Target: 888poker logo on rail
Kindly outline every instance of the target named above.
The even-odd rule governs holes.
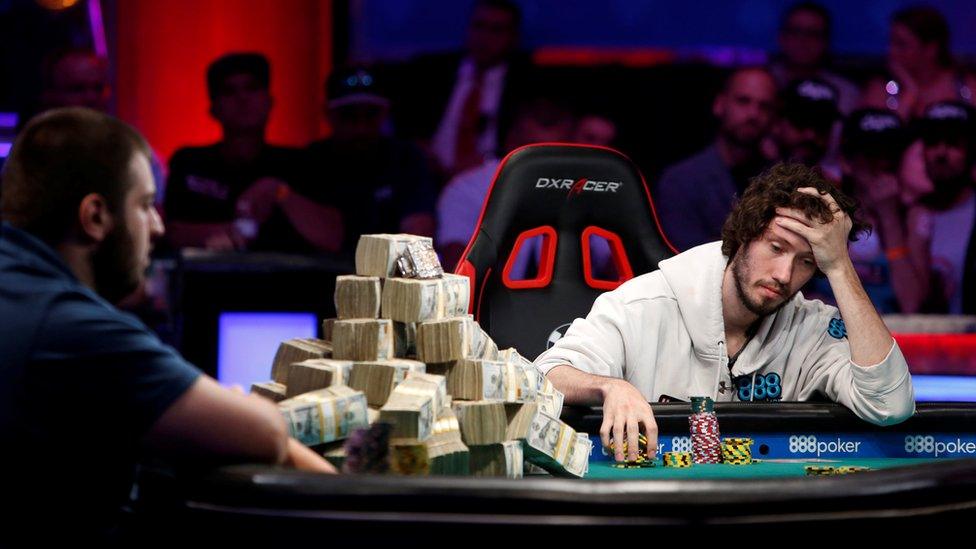
[[[904,437],[904,451],[910,457],[944,457],[948,456],[959,457],[971,457],[976,456],[976,441],[957,438],[936,437],[935,435],[909,435]]]

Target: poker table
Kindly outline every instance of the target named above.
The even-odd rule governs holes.
[[[717,403],[715,408],[723,436],[752,437],[754,464],[614,469],[599,443],[600,409],[565,409],[562,419],[596,440],[585,479],[530,476],[520,479],[461,477],[409,477],[358,475],[318,475],[262,466],[242,465],[142,480],[144,525],[157,535],[187,528],[218,541],[305,539],[398,541],[422,539],[434,532],[467,541],[481,536],[540,535],[551,541],[577,542],[583,537],[653,528],[668,533],[771,533],[798,527],[830,528],[833,533],[877,526],[890,533],[907,528],[961,528],[976,519],[976,405],[957,403],[919,403],[916,415],[900,425],[881,427],[866,424],[840,405],[813,403]],[[654,404],[661,452],[687,444],[689,408],[688,404]],[[803,467],[807,465],[862,466],[871,470],[843,475],[808,476]]]

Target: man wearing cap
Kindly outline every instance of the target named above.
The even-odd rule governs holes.
[[[840,176],[839,170],[834,166],[825,165],[833,128],[840,117],[837,92],[831,85],[820,79],[809,78],[793,82],[782,93],[781,115],[773,127],[772,135],[780,158],[785,161],[799,162],[810,167],[819,167],[829,179],[839,180]]]
[[[375,74],[362,68],[336,70],[327,80],[325,114],[332,128],[332,137],[309,144],[306,153],[309,170],[309,184],[305,194],[321,202],[336,205],[342,213],[344,232],[341,248],[342,253],[352,253],[359,236],[365,233],[406,233],[434,236],[436,189],[421,151],[408,142],[385,135],[390,107],[390,102]]]
[[[918,286],[929,291],[929,300],[925,305],[926,312],[946,312],[952,314],[976,314],[976,296],[972,295],[976,289],[976,253],[973,235],[976,224],[976,194],[973,177],[976,111],[966,103],[953,101],[936,103],[927,108],[918,124],[924,148],[925,171],[935,187],[909,212],[909,224],[916,239],[898,253],[917,257],[918,264],[927,266],[919,272]]]
[[[838,92],[839,97],[838,106],[845,115],[853,111],[857,105],[859,97],[858,87],[849,80],[830,70],[829,64],[831,55],[830,48],[832,21],[830,12],[821,3],[810,1],[801,1],[791,5],[783,14],[777,37],[779,49],[768,67],[780,88],[784,89],[794,81],[807,78],[818,78],[831,84]]]
[[[273,101],[269,92],[270,68],[266,57],[256,53],[233,53],[221,57],[210,65],[207,72],[207,87],[211,103],[210,113],[221,126],[223,137],[218,143],[202,147],[189,147],[178,150],[171,159],[165,202],[171,243],[178,247],[200,247],[215,250],[245,249],[290,252],[337,251],[342,237],[341,218],[336,208],[313,202],[294,190],[301,187],[303,180],[301,151],[267,144],[265,133]]]
[[[904,252],[914,235],[908,231],[905,221],[906,211],[901,199],[902,184],[897,175],[902,156],[909,142],[909,133],[898,116],[889,109],[867,109],[855,110],[844,123],[842,136],[841,159],[842,176],[841,187],[845,193],[856,198],[862,206],[865,219],[874,226],[874,230],[850,245],[850,258],[867,294],[880,314],[914,313],[919,310],[925,297],[925,291],[918,283],[918,271],[926,267],[917,264],[919,259]],[[833,304],[835,299],[826,279],[818,278],[812,282],[812,287],[804,289],[804,295]]]
[[[772,76],[764,68],[744,68],[732,73],[713,103],[713,113],[719,121],[719,130],[715,141],[703,150],[665,170],[656,187],[655,197],[661,222],[670,241],[681,250],[719,239],[723,222],[731,211],[735,197],[741,195],[752,177],[758,174],[767,163],[760,150],[760,144],[768,134],[775,115],[776,89]]]

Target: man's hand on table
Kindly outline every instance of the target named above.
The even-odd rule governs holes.
[[[609,447],[611,437],[614,441],[615,461],[624,461],[623,445],[616,442],[628,440],[626,460],[633,461],[637,460],[639,445],[637,441],[642,430],[647,440],[647,456],[650,460],[656,456],[658,430],[650,405],[644,397],[633,385],[622,379],[608,379],[604,387],[603,422],[600,431],[601,439],[605,448]]]

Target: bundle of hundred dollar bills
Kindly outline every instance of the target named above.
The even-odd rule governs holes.
[[[526,472],[543,470],[555,475],[583,477],[593,445],[585,433],[577,433],[559,419],[564,397],[532,363],[513,349],[500,349],[468,313],[471,290],[468,277],[443,272],[429,238],[400,234],[361,235],[355,255],[356,274],[337,276],[335,294],[337,318],[323,322],[323,339],[295,339],[282,342],[274,360],[271,380],[254,384],[251,391],[276,401],[294,437],[321,452],[334,463],[342,463],[344,452],[343,442],[353,432],[376,422],[388,423],[388,471],[397,474],[437,474],[521,477]]]

